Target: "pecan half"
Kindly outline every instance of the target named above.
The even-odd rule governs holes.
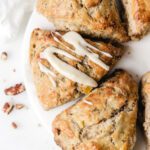
[[[5,94],[8,95],[16,95],[25,91],[25,87],[21,82],[20,84],[16,84],[16,85],[8,88],[4,90]]]

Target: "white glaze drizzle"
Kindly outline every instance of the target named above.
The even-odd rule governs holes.
[[[52,31],[51,33],[52,35],[54,40],[60,44],[68,49],[73,52],[75,51],[72,51],[72,49],[64,44],[62,44],[64,43],[60,41],[53,33]],[[76,61],[82,62],[81,61],[81,60],[77,58],[76,57]],[[56,32],[54,33],[60,36],[62,35]]]
[[[93,79],[87,75],[70,65],[64,62],[57,57],[56,58],[55,53],[63,54],[64,55],[68,57],[69,56],[71,58],[69,53],[65,52],[64,54],[64,51],[56,48],[52,46],[51,46],[47,48],[40,54],[40,57],[47,60],[56,70],[57,71],[61,74],[68,78],[69,79],[75,82],[85,85],[93,87],[96,87],[97,86],[97,82]]]
[[[53,78],[57,76],[51,71],[49,70],[51,69],[49,69],[39,62],[38,64],[41,71],[42,72],[46,74],[49,78],[54,88],[55,86],[56,88],[56,83],[54,79]]]
[[[86,45],[86,47],[90,52],[92,51],[88,48],[94,49],[94,50],[99,52],[108,57],[112,58],[112,55],[107,52],[102,51],[95,47],[91,45],[87,42],[85,41],[80,34],[79,34],[75,32],[71,31],[67,33],[62,36],[60,33],[56,32],[54,33],[57,35],[61,37],[65,40],[65,38],[63,37],[70,36],[70,34],[77,34],[80,39],[79,40],[81,40],[81,37],[82,39],[82,44],[83,42],[84,41],[84,45]],[[53,33],[52,31],[52,35],[55,41],[56,41],[60,43],[64,45],[62,46],[66,46],[69,50],[73,50],[67,46],[60,41]],[[71,44],[69,41],[67,42]],[[70,38],[68,37],[67,37],[68,39]]]
[[[88,101],[85,99],[84,98],[83,102],[89,105],[93,105],[93,103],[89,101]]]
[[[95,53],[91,53],[88,49],[88,47],[93,49],[99,51],[99,50],[88,43],[81,37],[81,35],[75,32],[71,31],[72,32],[69,32],[62,36],[63,39],[67,42],[71,44],[75,47],[75,52],[76,54],[84,57],[86,56],[91,60],[98,65],[102,67],[108,71],[109,70],[109,66],[104,63],[104,62],[99,59],[99,55]],[[108,55],[108,53],[107,53],[108,56],[110,56],[110,54]],[[104,53],[105,55],[106,55],[106,53]]]

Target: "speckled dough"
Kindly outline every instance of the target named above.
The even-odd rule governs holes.
[[[130,37],[131,35],[132,39],[138,39],[140,38],[147,33],[150,29],[150,1],[148,0],[122,0],[125,7],[126,12],[128,20],[129,32],[128,30]]]
[[[73,54],[74,49],[75,48],[71,45],[63,41],[61,41],[72,49],[72,51],[70,50],[58,43],[54,40],[50,31],[46,31],[38,29],[37,29],[35,30],[34,30],[31,37],[30,48],[30,59],[33,76],[38,96],[41,102],[45,109],[47,109],[61,105],[67,102],[79,97],[84,93],[84,94],[88,94],[92,89],[92,87],[87,86],[79,84],[70,80],[56,71],[46,60],[42,59],[39,60],[39,54],[48,47],[50,46],[54,46],[68,52],[69,53],[81,60],[81,62],[76,61],[59,54],[58,57],[65,62],[83,72],[97,81],[99,81],[102,77],[108,73],[108,71],[93,62],[86,57],[79,56],[74,53]],[[110,58],[98,52],[96,52],[99,56],[101,60],[107,64],[110,68],[111,69],[114,65],[120,58],[125,50],[113,46],[110,44],[106,44],[102,42],[95,42],[88,39],[87,40],[88,42],[99,49],[109,53],[114,57]],[[55,80],[57,85],[56,88],[53,88],[51,83],[47,75],[41,72],[38,63],[39,61],[44,65],[49,68],[56,74],[56,76]]]
[[[138,88],[137,84],[131,76],[126,71],[119,70],[114,73],[107,81],[100,85],[100,88],[96,89],[89,94],[80,101],[71,107],[67,109],[57,116],[53,122],[53,131],[55,140],[58,145],[64,150],[132,150],[134,146],[136,139],[136,128],[137,110]]]
[[[37,11],[41,13],[43,15],[48,18],[48,20],[54,23],[56,27],[57,30],[65,31],[72,30],[88,35],[95,37],[109,38],[120,42],[127,41],[128,37],[120,18],[117,7],[116,1],[114,0],[38,0],[37,7]]]
[[[144,122],[145,120],[144,124],[145,134],[147,138],[147,150],[150,150],[150,72],[149,72],[145,74],[142,79],[142,89],[143,103],[145,108],[144,115]]]

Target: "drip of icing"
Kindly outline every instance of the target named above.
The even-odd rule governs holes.
[[[54,79],[52,78],[55,77],[56,77],[56,75],[46,67],[42,64],[40,63],[38,63],[40,70],[47,75],[48,75],[49,78],[53,86],[56,87],[56,83]]]
[[[80,36],[82,35],[80,35],[77,33],[72,31],[70,32],[69,32],[62,36],[59,32],[55,32],[55,34],[61,37],[65,40],[64,36],[65,37],[70,38],[66,36],[70,36],[70,34],[77,34],[77,35],[80,39],[81,41],[81,37],[82,38],[82,44],[84,40],[84,44],[86,44],[86,46],[90,52],[90,49],[88,48],[94,49],[94,50],[99,52],[102,53],[102,54],[107,56],[108,57],[112,58],[112,55],[107,52],[102,51],[95,47],[91,45],[87,42]],[[63,46],[66,46],[67,48],[67,46],[62,43],[58,38],[52,33],[52,35],[55,41],[60,42],[61,42],[61,44],[63,44]],[[71,50],[73,49],[71,49],[68,47],[70,49]]]
[[[97,82],[93,79],[77,69],[70,65],[64,62],[57,57],[56,58],[55,53],[63,54],[68,57],[69,56],[70,58],[70,54],[66,52],[64,54],[64,51],[62,52],[63,51],[52,46],[51,46],[47,48],[40,54],[40,57],[47,60],[58,72],[66,77],[71,80],[78,83],[89,86],[94,87],[98,86],[97,85]]]
[[[62,44],[64,43],[60,41],[53,33],[52,31],[51,33],[52,35],[54,40],[63,46],[72,51],[72,49],[67,46],[64,44]],[[76,57],[76,61],[79,61],[80,63],[81,60],[77,58]],[[54,33],[57,34],[60,36],[62,35],[56,32]]]
[[[104,62],[99,59],[99,55],[94,53],[91,53],[88,49],[88,47],[99,51],[99,50],[88,43],[77,33],[72,31],[70,32],[69,32],[62,36],[65,41],[71,44],[75,47],[75,52],[76,54],[84,57],[85,56],[86,56],[93,61],[93,62],[107,70],[109,70],[109,66],[107,66]],[[105,53],[104,53],[105,55],[107,54]]]
[[[106,52],[102,51],[95,47],[90,44],[83,39],[81,35],[76,32],[72,31],[68,32],[61,37],[67,42],[71,44],[77,48],[76,46],[80,44],[82,45],[80,46],[83,46],[86,50],[87,48],[87,47],[95,50],[96,51],[97,51],[107,56],[108,57],[112,58],[112,55]]]
[[[88,101],[85,99],[84,98],[83,102],[89,105],[93,105],[93,103],[89,101]]]

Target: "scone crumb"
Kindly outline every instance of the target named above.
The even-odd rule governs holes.
[[[11,123],[11,124],[14,129],[18,128],[17,124],[14,122]]]
[[[25,107],[25,105],[20,103],[19,103],[15,105],[15,107],[18,111],[19,110]]]
[[[8,56],[9,55],[5,52],[2,52],[0,56],[1,60],[7,60]]]
[[[10,114],[12,111],[14,107],[14,105],[10,103],[6,102],[3,107],[3,112],[7,114]]]
[[[20,84],[16,84],[16,85],[8,88],[4,90],[5,94],[8,95],[16,95],[25,91],[25,87],[21,82]]]

